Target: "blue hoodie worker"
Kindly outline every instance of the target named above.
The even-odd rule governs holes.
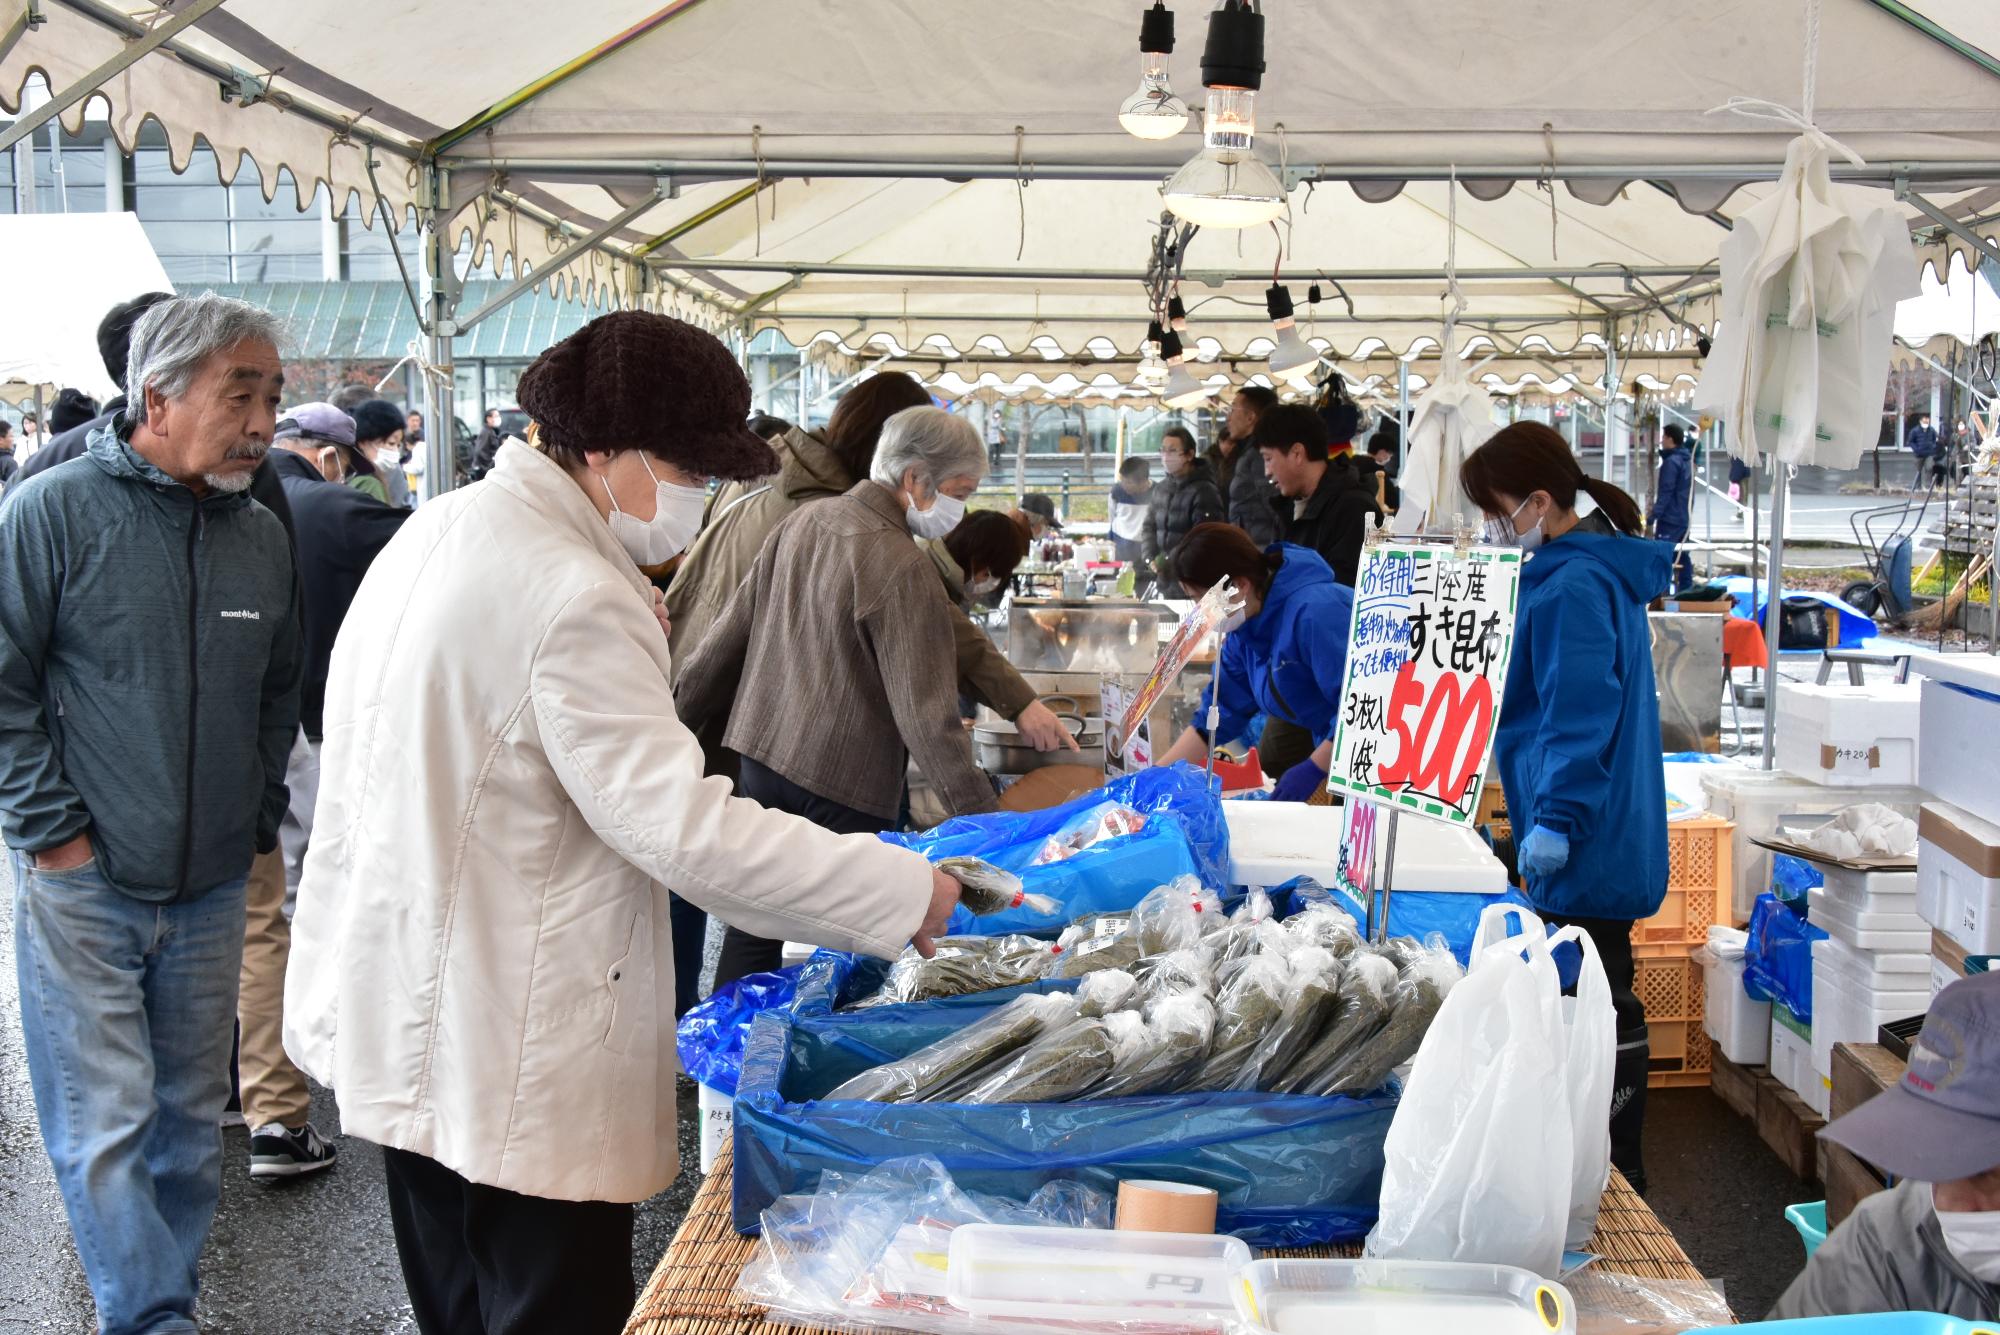
[[[1669,424],[1663,428],[1655,497],[1648,516],[1654,538],[1677,545],[1686,541],[1690,531],[1693,484],[1692,452],[1686,443],[1683,428],[1677,424]],[[1682,550],[1676,560],[1674,590],[1688,588],[1693,582],[1693,566],[1690,554]]]
[[[1526,895],[1551,928],[1574,923],[1590,935],[1610,983],[1619,1027],[1610,1130],[1613,1162],[1637,1189],[1644,1189],[1641,1140],[1649,1052],[1644,1010],[1634,988],[1631,924],[1658,911],[1667,888],[1666,802],[1647,604],[1666,589],[1673,550],[1641,536],[1644,523],[1634,499],[1612,484],[1587,477],[1560,434],[1544,424],[1525,422],[1504,428],[1465,460],[1460,482],[1471,501],[1486,512],[1494,539],[1526,550],[1512,658],[1493,745],[1512,823],[1522,837],[1516,859]]]
[[[1226,637],[1213,682],[1204,689],[1194,724],[1157,761],[1162,764],[1206,759],[1211,739],[1204,732],[1212,698],[1220,705],[1216,741],[1232,741],[1261,713],[1268,721],[1258,752],[1265,774],[1278,779],[1275,800],[1303,801],[1325,786],[1352,619],[1353,590],[1337,582],[1327,562],[1309,548],[1277,543],[1261,551],[1247,534],[1232,525],[1210,522],[1195,527],[1174,554],[1174,573],[1189,597],[1199,599],[1226,576],[1242,594],[1245,605],[1243,622]]]

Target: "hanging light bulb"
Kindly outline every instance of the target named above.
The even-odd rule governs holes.
[[[1182,300],[1177,294],[1169,300],[1168,311],[1169,328],[1178,335],[1185,334],[1187,327],[1186,309]]]
[[[1140,45],[1142,54],[1140,87],[1120,107],[1119,120],[1122,127],[1136,137],[1147,140],[1164,140],[1178,135],[1185,128],[1190,112],[1185,101],[1171,91],[1168,81],[1167,58],[1174,48],[1174,19],[1163,0],[1156,1],[1143,15]]]
[[[1264,69],[1263,20],[1254,0],[1225,0],[1211,15],[1202,62],[1203,80],[1207,90],[1203,150],[1167,182],[1165,204],[1175,215],[1200,227],[1241,228],[1261,225],[1283,214],[1286,198],[1283,186],[1255,153],[1255,102]]]
[[[1267,291],[1267,310],[1273,321],[1276,344],[1268,360],[1269,373],[1274,380],[1302,390],[1308,388],[1316,377],[1320,360],[1319,352],[1301,338],[1295,326],[1293,301],[1286,286],[1274,284]]]
[[[1177,334],[1168,330],[1161,339],[1161,351],[1169,370],[1166,381],[1159,393],[1162,403],[1168,408],[1179,409],[1197,406],[1206,400],[1209,394],[1209,387],[1194,378],[1186,367],[1183,346]]]
[[[1169,370],[1159,348],[1164,338],[1164,332],[1158,320],[1149,324],[1135,378],[1142,384],[1157,386],[1167,379]]]

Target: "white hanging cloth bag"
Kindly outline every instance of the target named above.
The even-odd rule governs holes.
[[[1367,1240],[1367,1256],[1512,1265],[1557,1277],[1572,1206],[1572,1099],[1566,1083],[1569,1041],[1557,972],[1540,919],[1510,906],[1496,905],[1483,913],[1470,973],[1451,992],[1423,1040],[1385,1142],[1385,1166],[1378,1223]],[[1519,937],[1499,939],[1500,919],[1518,913],[1526,930]]]
[[[1574,996],[1560,998],[1567,1041],[1565,1087],[1568,1091],[1573,1142],[1571,1193],[1565,1244],[1571,1250],[1585,1249],[1592,1237],[1611,1166],[1609,1122],[1617,1044],[1617,1024],[1608,979],[1592,938],[1574,926],[1563,928],[1546,939],[1550,953],[1566,942],[1573,942],[1581,949],[1582,961]]]
[[[1819,130],[1812,122],[1816,77],[1819,0],[1807,0],[1807,43],[1802,111],[1760,99],[1736,98],[1716,109],[1791,125],[1800,130],[1771,196],[1740,214],[1719,252],[1722,274],[1720,325],[1693,405],[1728,424],[1731,453],[1753,465],[1769,454],[1786,464],[1852,469],[1878,438],[1898,301],[1920,295],[1919,266],[1905,221],[1892,196],[1878,189],[1834,184],[1829,167],[1835,153],[1857,166],[1865,165],[1857,154]]]

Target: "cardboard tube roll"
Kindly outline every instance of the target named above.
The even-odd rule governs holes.
[[[1218,1197],[1213,1189],[1157,1180],[1128,1180],[1120,1182],[1116,1212],[1116,1229],[1123,1231],[1154,1232],[1207,1235],[1215,1232]]]

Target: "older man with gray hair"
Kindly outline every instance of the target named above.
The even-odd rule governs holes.
[[[25,482],[0,515],[0,762],[0,826],[15,863],[15,940],[28,1064],[39,1120],[104,1332],[193,1331],[198,1261],[221,1190],[220,1118],[229,1095],[231,1038],[245,928],[245,883],[254,855],[276,848],[288,751],[297,726],[301,661],[292,556],[281,522],[246,493],[272,439],[283,381],[273,317],[239,301],[203,294],[161,302],[143,315],[131,335],[125,415],[91,434],[86,457]]]
[[[674,693],[684,722],[728,719],[722,743],[741,757],[737,793],[840,833],[881,832],[897,824],[908,760],[913,756],[951,815],[989,810],[996,801],[991,781],[977,768],[958,711],[958,676],[950,604],[929,557],[911,538],[942,538],[956,526],[988,466],[980,434],[962,418],[935,407],[911,407],[886,419],[868,478],[838,497],[804,507],[779,524],[720,617],[680,672]],[[729,928],[715,983],[777,967],[783,946]]]

